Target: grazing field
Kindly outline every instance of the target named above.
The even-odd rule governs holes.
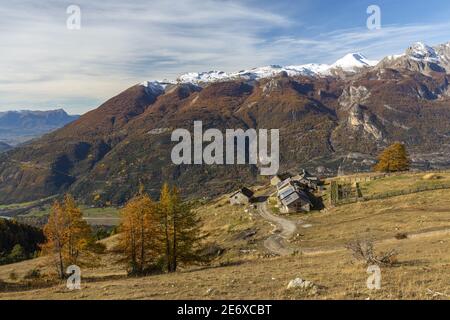
[[[301,218],[302,224],[299,228],[296,244],[300,247],[335,246],[341,246],[356,238],[362,238],[379,240],[392,238],[401,233],[412,234],[436,230],[450,229],[450,190],[434,190],[386,199],[355,203],[321,211],[322,212],[305,215]]]
[[[84,218],[92,225],[97,225],[114,226],[119,224],[120,220],[120,209],[115,207],[110,207],[98,208],[85,206],[81,206],[80,209],[82,210]],[[31,218],[35,217],[39,218],[48,216],[51,210],[51,206],[49,205],[31,209],[29,212],[20,216]]]
[[[6,215],[8,216],[12,215],[16,215],[33,210],[33,209],[46,206],[47,204],[52,202],[56,197],[57,196],[52,196],[45,198],[34,201],[20,203],[10,204],[0,204],[0,214]]]
[[[382,179],[374,180],[367,182],[361,182],[360,186],[363,196],[371,196],[388,192],[414,190],[420,188],[432,188],[436,186],[448,185],[450,188],[450,173],[430,173],[426,174],[422,173],[410,173],[412,174],[395,175],[386,177]]]
[[[35,289],[31,286],[25,287],[17,285],[0,294],[0,299],[221,299],[450,299],[450,267],[449,238],[450,237],[434,236],[417,239],[406,240],[380,245],[377,249],[383,250],[395,246],[400,253],[398,265],[381,269],[382,277],[381,290],[373,291],[366,288],[367,273],[366,267],[354,262],[349,252],[343,250],[324,254],[257,259],[226,266],[215,266],[185,270],[172,275],[158,275],[140,278],[127,278],[123,271],[108,264],[102,267],[84,269],[82,290],[70,291],[61,283],[52,283],[45,288]],[[315,294],[286,290],[288,282],[297,277],[307,279],[319,285],[321,289]],[[0,276],[3,280],[9,270],[31,268],[30,261],[12,266],[1,267]]]
[[[69,291],[64,284],[51,278],[54,271],[46,256],[0,267],[0,299],[248,299],[450,299],[450,190],[434,190],[384,199],[351,204],[312,212],[307,214],[282,215],[280,220],[294,224],[296,229],[292,237],[276,244],[288,248],[291,254],[277,256],[266,247],[268,237],[283,234],[282,226],[265,219],[254,206],[230,206],[226,195],[201,205],[196,208],[203,222],[203,233],[208,236],[204,247],[216,256],[210,264],[184,267],[174,274],[162,274],[136,278],[127,276],[119,255],[114,249],[117,242],[117,235],[101,241],[107,245],[107,251],[82,266],[82,290]],[[366,283],[368,277],[367,266],[356,260],[346,246],[350,241],[372,239],[376,254],[394,249],[398,252],[393,264],[381,267],[382,281],[380,290],[368,290]],[[414,175],[403,178],[393,177],[377,180],[378,188],[382,184],[406,188],[413,184],[422,182],[424,175]],[[288,283],[297,277],[313,282],[318,290],[312,291],[287,288]],[[26,275],[37,268],[40,272],[40,277],[31,279]],[[274,190],[268,187],[261,190],[260,194],[267,194]],[[106,213],[92,211],[90,216],[95,217]]]
[[[4,205],[0,204],[0,210],[11,210],[24,208],[31,207],[50,200],[54,198],[54,196],[34,201],[19,203]]]

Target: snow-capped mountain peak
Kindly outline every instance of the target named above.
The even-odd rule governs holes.
[[[192,72],[184,74],[178,77],[177,81],[184,83],[190,82],[192,83],[207,82],[211,82],[218,81],[226,79],[230,77],[226,72],[213,70],[214,71],[200,72]]]
[[[317,64],[311,63],[311,64],[287,66],[288,67],[285,67],[289,75],[289,71],[294,71],[300,73],[304,75],[313,76],[321,75],[323,76],[328,75],[330,74],[329,69],[330,69],[330,65],[324,64]]]
[[[374,66],[378,63],[378,61],[370,60],[366,58],[363,54],[359,53],[349,53],[342,58],[336,61],[331,67],[332,68],[340,68],[345,71],[349,72],[353,72],[356,71],[355,69]]]
[[[141,84],[152,92],[159,94],[163,92],[168,84],[185,83],[199,84],[239,79],[252,80],[256,80],[274,77],[284,72],[291,76],[302,76],[321,77],[333,75],[337,68],[349,73],[353,73],[363,68],[377,65],[377,61],[370,60],[360,53],[351,53],[348,54],[331,65],[310,63],[310,64],[284,66],[276,65],[271,65],[230,73],[215,70],[211,71],[186,73],[178,77],[176,81],[147,81]]]
[[[439,62],[439,57],[436,52],[435,49],[421,42],[417,42],[407,49],[407,54],[414,60],[421,60],[429,62]]]
[[[140,84],[145,87],[147,91],[148,92],[154,95],[160,95],[164,93],[167,86],[171,84],[175,84],[177,82],[169,81],[145,81]]]

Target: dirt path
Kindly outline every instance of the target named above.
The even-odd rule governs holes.
[[[270,212],[265,201],[257,204],[257,208],[260,216],[274,225],[275,229],[272,234],[264,241],[265,248],[274,253],[281,256],[290,255],[296,250],[290,247],[286,240],[293,236],[297,228],[296,223],[290,220],[275,215]],[[401,241],[405,241],[433,236],[450,235],[450,228],[444,227],[445,228],[434,230],[423,230],[408,234],[408,239],[398,240],[394,238],[388,238],[375,241],[376,244],[386,244]],[[346,250],[344,246],[331,246],[329,247],[305,248],[298,248],[298,251],[306,255],[317,255],[337,252]]]
[[[294,249],[288,247],[286,240],[293,236],[296,230],[296,225],[293,221],[273,215],[267,207],[266,202],[261,202],[257,204],[259,215],[266,220],[270,222],[276,226],[275,232],[264,241],[264,246],[270,251],[281,256],[286,255],[292,254],[294,251]]]

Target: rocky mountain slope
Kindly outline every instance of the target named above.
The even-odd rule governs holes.
[[[11,145],[15,145],[40,136],[44,134],[59,128],[77,119],[80,116],[68,115],[62,108],[57,110],[45,111],[28,111],[30,110],[14,111],[0,112],[0,141]]]
[[[137,190],[139,183],[143,183],[147,191],[156,195],[163,180],[179,184],[186,195],[209,196],[230,190],[241,184],[250,184],[261,178],[256,165],[215,166],[201,165],[173,165],[170,158],[171,150],[176,143],[170,141],[171,133],[175,128],[185,128],[192,131],[194,120],[202,120],[204,129],[249,128],[280,129],[280,158],[281,170],[294,170],[303,167],[320,174],[327,174],[371,169],[378,151],[394,141],[405,141],[416,167],[450,167],[450,98],[448,64],[449,59],[448,44],[432,48],[416,43],[401,56],[389,57],[376,64],[356,54],[351,54],[332,67],[316,66],[313,68],[329,71],[321,74],[308,72],[292,73],[288,67],[273,66],[245,71],[231,77],[219,72],[183,75],[176,81],[150,81],[131,87],[70,124],[31,143],[0,156],[0,203],[15,202],[45,197],[68,190],[88,203],[99,202],[123,203]]]

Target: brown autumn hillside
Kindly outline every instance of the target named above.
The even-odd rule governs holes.
[[[175,143],[170,141],[171,131],[176,128],[193,129],[193,120],[202,120],[204,128],[251,128],[280,129],[280,156],[281,170],[303,167],[320,174],[335,173],[339,166],[346,172],[368,169],[373,165],[376,154],[387,145],[395,141],[403,141],[411,154],[414,166],[423,168],[448,166],[450,135],[450,104],[449,75],[442,72],[421,73],[413,70],[377,67],[346,78],[290,77],[282,73],[278,77],[253,81],[239,80],[206,84],[202,87],[191,84],[169,85],[164,92],[157,92],[141,85],[131,87],[69,125],[40,139],[0,156],[0,203],[12,203],[42,198],[69,190],[89,204],[99,194],[101,202],[123,203],[135,192],[132,188],[142,182],[150,192],[156,193],[164,180],[182,185],[188,195],[209,196],[228,191],[240,184],[251,184],[258,178],[257,166],[174,166],[170,160],[170,152]]]

